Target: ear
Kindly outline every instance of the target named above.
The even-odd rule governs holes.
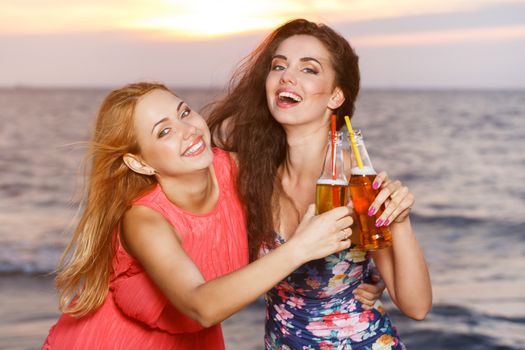
[[[139,156],[129,153],[128,153],[123,156],[123,160],[127,167],[131,169],[133,171],[140,174],[147,175],[153,175],[155,174],[155,170],[144,162]]]
[[[338,87],[336,87],[333,92],[328,103],[328,107],[333,110],[334,110],[340,107],[343,103],[345,101],[345,97],[342,90]]]

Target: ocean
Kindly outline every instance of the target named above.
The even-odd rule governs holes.
[[[385,299],[387,309],[409,349],[525,349],[525,102],[525,91],[407,90],[362,90],[352,124],[362,130],[369,153],[376,169],[388,171],[390,177],[402,180],[414,193],[413,223],[429,264],[434,292],[434,308],[425,321],[412,321],[403,316]],[[88,139],[97,109],[108,89],[79,89],[2,88],[0,92],[0,275],[0,349],[38,349],[58,315],[51,274],[70,236],[82,183],[80,167],[85,150],[82,142]],[[228,349],[262,349],[264,304],[260,300],[224,323]],[[174,89],[196,110],[220,95],[220,90]]]

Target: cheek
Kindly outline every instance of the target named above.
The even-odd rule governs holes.
[[[310,81],[308,85],[309,91],[311,91],[312,95],[331,95],[332,91],[332,89],[331,84],[327,84],[326,82],[316,81]]]
[[[277,73],[272,71],[267,76],[265,83],[265,87],[267,96],[269,96],[273,95],[272,91],[274,91],[279,82],[279,78]]]
[[[203,132],[207,129],[208,129],[206,122],[203,118],[199,117],[200,118],[196,118],[190,122],[196,128],[203,131]]]
[[[266,79],[266,87],[265,85],[266,93],[266,104],[267,102],[268,106],[271,106],[273,101],[275,98],[274,92],[273,94],[274,89],[272,88],[274,84],[273,84],[271,76],[268,76]]]
[[[271,94],[269,92],[270,88],[269,87],[270,83],[269,85],[269,78],[267,78],[265,84],[265,91],[267,99],[268,101]]]
[[[197,133],[202,135],[204,138],[205,142],[209,145],[211,144],[211,136],[210,131],[206,122],[203,118],[197,118],[193,120],[192,119],[191,124],[197,129]]]
[[[173,154],[177,154],[181,151],[178,143],[174,142],[168,142],[163,144],[159,143],[154,145],[150,147],[146,147],[142,152],[144,160],[153,167],[157,167],[167,159],[171,159]]]
[[[205,143],[209,146],[211,145],[211,134],[209,129],[206,124],[203,130],[203,135]]]

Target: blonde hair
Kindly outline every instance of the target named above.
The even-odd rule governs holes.
[[[138,174],[130,170],[123,162],[123,156],[127,153],[139,154],[140,150],[135,136],[134,125],[134,111],[140,97],[156,89],[170,91],[165,85],[153,83],[135,83],[110,92],[100,107],[86,160],[91,166],[86,183],[84,206],[79,222],[58,266],[56,280],[56,284],[59,294],[59,303],[61,311],[76,316],[83,316],[101,306],[107,296],[112,268],[112,262],[115,252],[115,235],[125,212],[129,209],[133,200],[157,183],[155,177]]]

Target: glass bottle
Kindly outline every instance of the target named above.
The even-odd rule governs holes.
[[[342,132],[337,131],[333,141],[331,131],[329,134],[328,146],[323,165],[323,169],[320,176],[317,181],[316,188],[316,213],[320,214],[336,207],[342,206],[346,206],[349,200],[349,194],[348,181],[345,175],[344,169]],[[334,146],[332,150],[332,143]]]
[[[359,228],[360,242],[359,248],[366,250],[375,250],[385,248],[392,245],[392,235],[389,227],[377,222],[377,220],[384,210],[384,204],[374,212],[370,212],[370,206],[375,199],[380,190],[373,188],[373,182],[377,174],[373,167],[369,156],[365,146],[361,132],[358,130],[354,134],[358,156],[352,146],[352,154],[353,154],[350,185],[350,190],[355,216]],[[362,165],[357,161],[359,155]]]

